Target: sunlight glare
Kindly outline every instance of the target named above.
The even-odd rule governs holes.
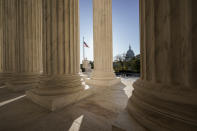
[[[0,103],[0,107],[10,103],[14,101],[18,100],[26,96],[27,95],[23,95],[18,97],[17,97],[13,99],[7,100]]]
[[[79,131],[80,129],[80,127],[82,123],[84,116],[82,115],[76,119],[72,124],[69,130],[70,131]]]

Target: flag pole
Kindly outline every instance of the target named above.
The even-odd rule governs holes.
[[[83,38],[83,60],[85,60],[85,54],[84,41],[84,36]]]

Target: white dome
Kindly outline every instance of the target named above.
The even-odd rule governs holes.
[[[135,55],[132,49],[131,50],[131,46],[129,46],[129,49],[126,54],[126,60],[131,60]]]

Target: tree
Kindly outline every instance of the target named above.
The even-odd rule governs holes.
[[[115,61],[117,65],[120,65],[120,70],[123,70],[125,66],[125,62],[126,54],[120,54],[116,56],[115,57]]]
[[[140,58],[141,57],[137,56],[133,58],[130,63],[131,63],[131,70],[136,73],[140,73]]]
[[[90,61],[91,69],[94,69],[94,61]]]
[[[126,55],[124,54],[120,54],[116,56],[115,59],[113,66],[114,66],[114,70],[117,72],[131,72],[140,73],[140,55],[135,56],[134,58],[129,61],[126,61]]]

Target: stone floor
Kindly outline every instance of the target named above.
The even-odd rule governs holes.
[[[137,124],[129,115],[126,109],[128,99],[131,95],[133,89],[131,84],[138,78],[122,78],[122,83],[116,86],[112,87],[100,87],[105,89],[101,91],[95,95],[80,102],[57,111],[51,112],[33,103],[25,98],[24,92],[13,93],[6,89],[6,87],[0,87],[0,131],[144,131],[144,129]]]

